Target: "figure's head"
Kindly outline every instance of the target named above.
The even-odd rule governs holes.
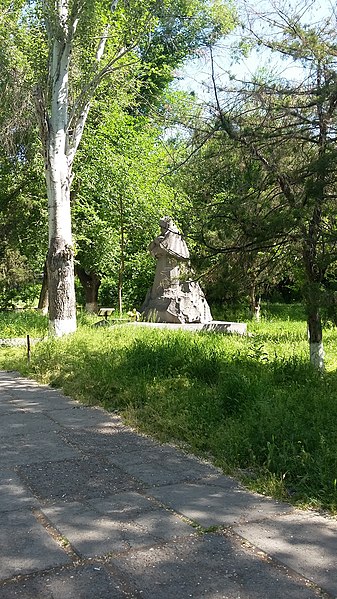
[[[169,216],[165,216],[160,219],[160,226],[163,233],[172,228],[173,222],[173,221]]]

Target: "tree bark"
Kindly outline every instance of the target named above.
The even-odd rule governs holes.
[[[60,237],[53,237],[50,242],[47,261],[48,275],[49,303],[49,322],[51,335],[60,336],[76,331],[76,306],[74,282],[74,258],[72,246],[68,244],[64,238]]]
[[[261,305],[260,298],[256,298],[256,287],[255,283],[252,283],[250,289],[250,306],[251,312],[253,319],[254,319],[259,322],[260,320],[260,311]]]
[[[119,314],[122,318],[123,305],[122,298],[123,285],[123,281],[125,265],[125,246],[124,223],[124,213],[123,200],[121,196],[119,200],[120,218],[120,259],[118,279],[118,298]]]
[[[49,300],[49,327],[52,335],[61,336],[76,330],[76,306],[74,282],[74,256],[71,225],[70,196],[70,188],[72,176],[72,163],[67,156],[68,146],[67,132],[68,122],[68,78],[72,44],[72,30],[68,28],[68,1],[57,2],[56,10],[57,14],[56,19],[47,22],[48,33],[52,41],[50,49],[49,67],[50,89],[50,108],[48,113],[46,99],[48,92],[44,93],[38,89],[36,103],[44,154],[46,183],[47,187],[49,230],[49,245],[47,261]]]
[[[322,325],[320,315],[318,309],[312,308],[309,313],[307,318],[308,328],[308,332],[310,352],[310,360],[314,367],[322,371],[324,370],[324,352],[322,330]]]
[[[47,263],[45,260],[44,266],[43,277],[41,289],[39,298],[38,307],[38,311],[39,309],[44,316],[48,313],[48,307],[49,303],[48,296],[48,278],[47,267]]]
[[[80,280],[84,290],[85,294],[85,308],[88,313],[98,313],[98,293],[101,282],[101,278],[94,273],[89,273],[84,270],[80,265],[76,265],[75,271]]]
[[[36,107],[44,156],[48,203],[49,227],[49,247],[47,263],[49,296],[49,312],[50,332],[58,337],[76,330],[76,307],[74,281],[74,256],[71,226],[70,189],[72,178],[72,167],[76,152],[81,139],[93,96],[102,79],[118,67],[117,63],[136,45],[129,45],[120,49],[109,62],[99,69],[99,65],[105,50],[109,27],[105,27],[98,43],[96,54],[96,64],[90,82],[82,86],[76,98],[72,98],[72,107],[69,102],[69,88],[68,83],[71,57],[76,31],[86,3],[67,0],[56,0],[52,3],[43,1],[44,17],[49,44],[49,71],[45,89],[38,87],[35,94]],[[115,6],[110,9],[115,11]]]
[[[320,288],[323,274],[318,267],[317,252],[317,239],[316,234],[318,231],[318,222],[320,225],[320,212],[318,209],[314,214],[310,224],[309,231],[305,239],[303,256],[305,268],[306,279],[303,294],[305,299],[310,357],[310,361],[314,367],[321,371],[324,371],[324,358],[323,333],[320,312]]]

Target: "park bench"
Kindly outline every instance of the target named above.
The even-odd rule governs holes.
[[[99,317],[100,316],[104,316],[105,320],[108,320],[108,318],[115,310],[115,308],[113,308],[101,307],[98,312]]]

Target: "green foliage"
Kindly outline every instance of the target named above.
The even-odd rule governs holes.
[[[12,311],[0,312],[0,339],[16,337],[24,337],[28,334],[33,338],[40,338],[46,336],[48,329],[47,317],[40,314],[35,310],[20,310],[16,311]]]
[[[20,0],[9,1],[5,0],[0,8],[0,62],[1,66],[0,87],[0,131],[2,142],[0,152],[0,307],[4,308],[13,304],[32,301],[36,294],[36,283],[41,271],[47,244],[47,225],[42,188],[43,184],[43,172],[42,161],[39,151],[30,83],[31,72],[28,59],[28,41],[23,23],[20,17],[26,3]]]
[[[148,254],[147,247],[157,233],[159,218],[166,214],[177,216],[178,208],[182,209],[182,199],[166,183],[162,176],[167,160],[165,149],[158,139],[159,128],[147,118],[132,116],[115,104],[110,104],[109,111],[97,106],[88,125],[78,156],[75,172],[73,208],[74,228],[77,252],[76,258],[83,268],[106,279],[100,294],[102,299],[107,297],[107,278],[110,282],[110,302],[106,305],[117,305],[118,270],[123,266],[123,293],[126,304],[131,308],[141,304],[151,283],[154,270],[154,262]]]
[[[202,0],[169,0],[158,3],[155,12],[158,20],[151,36],[151,44],[145,43],[140,43],[140,52],[142,60],[142,67],[138,100],[142,112],[148,112],[150,105],[158,102],[158,91],[163,92],[174,76],[174,69],[182,63],[186,58],[196,56],[202,47],[208,47],[216,42],[221,36],[225,35],[233,28],[235,20],[235,12],[234,7],[231,3],[224,0],[213,0],[209,3]]]
[[[194,264],[205,273],[203,283],[210,302],[221,303],[245,301],[252,295],[266,297],[270,289],[283,279],[286,270],[289,281],[293,279],[296,256],[290,257],[284,240],[286,235],[285,230],[290,228],[292,222],[280,208],[279,198],[272,186],[268,186],[263,169],[259,162],[236,143],[221,134],[209,139],[199,151],[193,155],[173,179],[174,184],[192,198],[193,208],[192,213],[185,225],[186,231],[197,241],[193,255]]]
[[[33,284],[33,276],[28,267],[26,258],[20,254],[17,250],[13,250],[6,246],[0,259],[0,309],[4,309],[8,307],[12,307],[20,301],[29,300],[30,292],[29,284]]]
[[[330,25],[334,18],[332,7],[330,13],[331,21],[305,23],[307,12],[290,3],[281,8],[274,2],[266,2],[266,13],[256,13],[247,19],[251,43],[256,42],[264,47],[266,54],[270,49],[297,67],[297,73],[286,78],[273,71],[260,68],[250,82],[222,84],[218,87],[211,115],[205,125],[205,114],[201,112],[199,121],[195,120],[189,142],[193,147],[192,158],[178,183],[196,200],[198,218],[191,222],[191,232],[204,246],[203,261],[208,267],[208,285],[214,300],[223,302],[227,289],[232,296],[251,293],[252,303],[259,294],[268,295],[271,287],[287,282],[300,288],[306,306],[310,341],[320,343],[322,338],[321,311],[328,302],[325,292],[326,280],[331,278],[337,255],[336,214],[335,206],[336,186],[336,87],[335,58],[336,30]]]
[[[303,505],[327,508],[337,513],[337,497],[335,481],[337,477],[337,387],[335,351],[336,329],[326,331],[327,371],[324,375],[317,373],[306,360],[306,328],[304,320],[294,320],[299,314],[300,307],[284,307],[286,319],[280,319],[282,307],[276,306],[272,315],[267,311],[262,321],[251,326],[251,336],[245,337],[163,331],[117,326],[111,329],[93,330],[88,319],[79,332],[65,339],[48,341],[34,346],[29,367],[20,356],[20,350],[5,353],[1,363],[2,367],[17,368],[41,380],[63,388],[65,392],[90,404],[100,403],[109,410],[121,412],[130,423],[164,441],[173,441],[198,454],[205,455],[228,472],[241,476],[251,488]]]

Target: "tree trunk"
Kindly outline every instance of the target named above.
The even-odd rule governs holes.
[[[260,320],[260,314],[261,302],[260,298],[256,298],[256,286],[253,282],[250,288],[250,306],[251,312],[253,319],[254,319],[259,322]]]
[[[39,309],[44,316],[48,313],[48,307],[49,303],[48,298],[48,278],[47,267],[47,263],[45,260],[44,266],[43,277],[41,289],[39,298],[38,307],[38,311]]]
[[[310,361],[314,367],[321,371],[324,371],[324,359],[323,336],[322,326],[320,314],[320,305],[321,301],[320,294],[320,289],[322,278],[322,274],[320,270],[317,266],[317,261],[315,236],[310,232],[304,245],[304,259],[306,278],[305,286],[303,293],[306,305],[307,325],[310,356]]]
[[[47,259],[49,299],[49,320],[50,332],[56,336],[60,336],[76,331],[76,306],[74,280],[74,255],[71,228],[70,195],[69,181],[70,177],[70,169],[66,167],[66,158],[60,147],[62,143],[60,132],[54,129],[50,131],[49,167],[46,172],[49,210],[49,247]]]
[[[67,154],[68,144],[67,136],[68,120],[68,78],[71,48],[67,26],[68,12],[68,2],[58,3],[58,22],[57,35],[52,31],[53,40],[50,57],[50,116],[47,112],[43,94],[38,97],[37,105],[43,142],[48,202],[49,232],[49,247],[47,259],[49,299],[49,327],[52,335],[61,336],[76,330],[76,306],[74,280],[74,256],[71,225],[70,194],[70,187],[72,176],[72,163]]]
[[[318,309],[311,309],[308,315],[307,321],[308,327],[308,331],[310,354],[310,360],[314,367],[322,371],[324,370],[324,353],[322,331],[322,327],[321,320]]]
[[[120,197],[119,205],[120,211],[120,262],[119,266],[118,287],[118,300],[119,314],[122,318],[123,305],[122,300],[123,280],[125,265],[125,246],[124,223],[124,213],[123,200],[121,196]]]
[[[49,71],[45,89],[37,87],[35,91],[35,102],[44,154],[45,172],[47,187],[49,223],[49,248],[47,262],[49,297],[49,317],[51,333],[57,336],[76,331],[76,306],[74,282],[74,255],[71,226],[70,189],[72,178],[72,166],[90,108],[90,102],[102,78],[110,72],[106,64],[100,71],[98,67],[104,53],[108,35],[108,27],[104,28],[102,35],[98,41],[96,56],[96,66],[90,83],[86,82],[80,89],[76,100],[72,97],[72,105],[70,110],[68,81],[71,74],[70,63],[74,40],[79,20],[83,13],[86,2],[70,2],[70,0],[59,0],[52,2],[42,2],[44,17],[49,44]],[[122,48],[109,63],[110,67],[132,49],[130,45]]]
[[[75,271],[79,278],[84,290],[85,294],[85,301],[86,303],[85,308],[88,313],[98,313],[98,293],[101,282],[101,278],[94,273],[87,273],[81,266],[77,265]]]

